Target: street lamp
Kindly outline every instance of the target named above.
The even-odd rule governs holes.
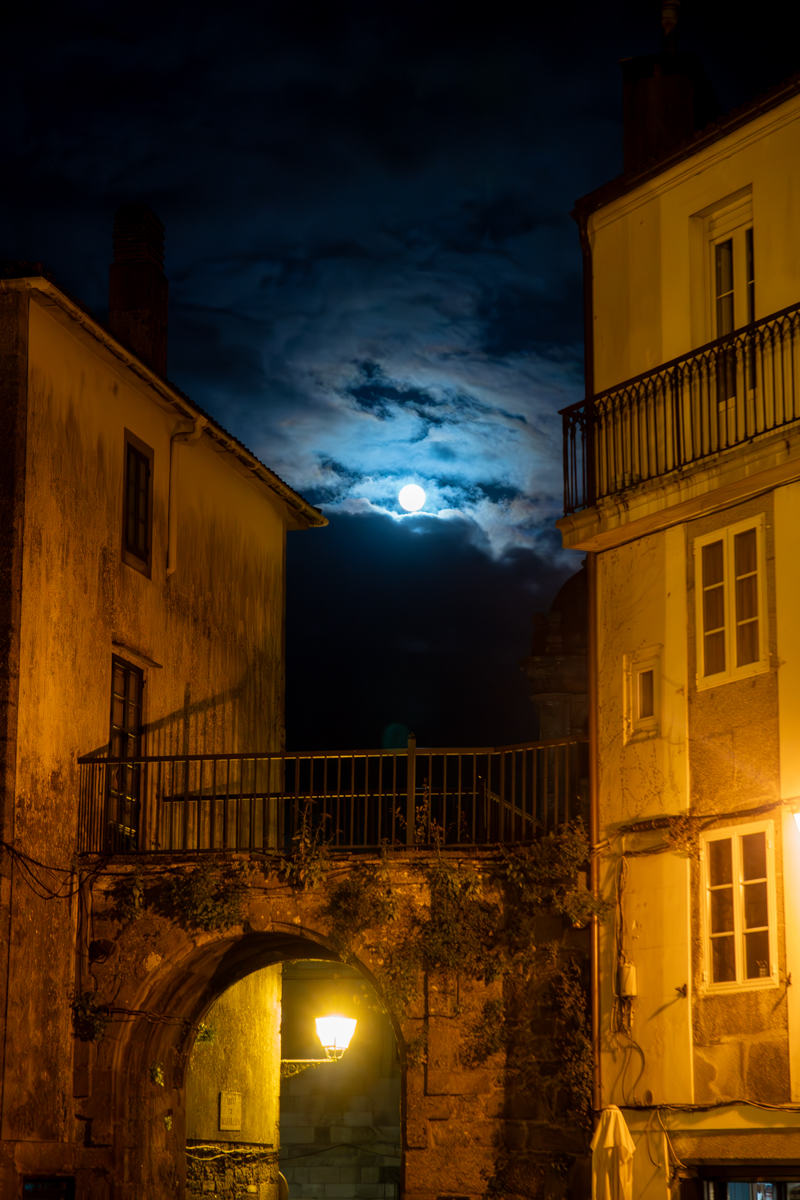
[[[326,1057],[317,1059],[281,1060],[280,1072],[281,1078],[288,1078],[298,1074],[309,1067],[339,1061],[349,1045],[357,1024],[355,1019],[334,1015],[324,1017],[316,1017],[315,1022],[318,1036],[326,1053]]]
[[[357,1021],[353,1019],[335,1015],[324,1017],[317,1017],[315,1021],[317,1034],[329,1060],[336,1060],[340,1059],[349,1045],[355,1030]]]

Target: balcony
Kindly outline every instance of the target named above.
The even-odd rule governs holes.
[[[568,515],[650,480],[677,473],[721,453],[746,444],[800,420],[800,307],[794,305],[575,405],[563,409],[564,509]]]
[[[529,842],[583,814],[587,796],[588,739],[572,738],[493,748],[417,748],[412,738],[405,750],[326,752],[163,755],[128,759],[88,756],[80,759],[79,853],[129,853],[250,851],[286,854],[300,830],[318,831],[334,852],[374,851],[383,847],[449,848]]]

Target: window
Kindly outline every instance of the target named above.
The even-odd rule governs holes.
[[[110,727],[110,758],[137,760],[142,755],[142,716],[144,681],[143,671],[115,655],[112,659],[112,685]],[[107,826],[109,850],[113,852],[137,851],[138,847],[140,818],[141,780],[142,766],[135,761],[129,766],[115,763],[109,766],[107,797]]]
[[[764,518],[760,516],[695,540],[695,578],[697,602],[697,687],[703,688],[761,672],[768,668],[765,608]]]
[[[123,561],[149,577],[151,569],[152,522],[152,481],[153,451],[126,429],[124,447],[123,524],[122,535],[122,553]]]
[[[710,340],[725,336],[755,321],[755,285],[752,196],[748,188],[745,193],[722,203],[707,215],[707,236],[710,252],[709,273],[711,282],[710,295],[711,303]]]
[[[704,979],[709,989],[727,989],[771,985],[776,982],[777,968],[774,941],[775,915],[773,832],[771,822],[708,834],[704,839],[703,849],[706,897],[706,964]]]
[[[625,657],[625,741],[638,740],[657,735],[659,731],[660,703],[660,664],[658,654],[660,647],[646,647],[638,655]]]

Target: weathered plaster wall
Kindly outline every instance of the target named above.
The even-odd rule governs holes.
[[[691,998],[676,991],[691,983],[689,860],[676,854],[642,854],[659,843],[658,835],[621,836],[620,825],[683,812],[689,806],[686,740],[686,548],[684,532],[679,528],[640,539],[603,554],[598,562],[598,656],[600,695],[598,718],[600,821],[605,837],[613,838],[601,867],[603,893],[613,903],[615,915],[601,924],[602,1104],[667,1103],[692,1095]],[[643,735],[632,735],[625,669],[640,656],[657,660],[656,729]],[[623,955],[636,967],[638,993],[632,1007],[630,1038],[612,1029],[612,1012],[618,987],[616,937],[619,929]],[[623,858],[626,851],[644,856]]]
[[[108,742],[112,653],[145,669],[146,752],[277,749],[282,745],[284,519],[281,504],[206,437],[176,449],[180,459],[178,490],[179,561],[174,575],[166,576],[170,436],[186,424],[130,373],[80,340],[39,299],[30,302],[24,533],[19,628],[19,693],[14,824],[16,848],[39,861],[68,866],[76,848],[79,755],[102,749]],[[9,950],[9,1028],[14,1030],[4,1069],[2,1135],[18,1164],[48,1160],[47,1142],[62,1145],[84,1138],[80,1112],[87,1076],[79,1053],[74,1064],[68,997],[92,985],[85,958],[73,954],[80,909],[78,896],[61,900],[38,894],[15,868],[12,933]],[[121,562],[123,453],[125,428],[154,449],[152,578]]]
[[[716,335],[711,325],[707,252],[696,215],[744,188],[751,187],[756,261],[756,318],[761,318],[799,301],[797,282],[800,272],[800,236],[794,214],[800,187],[800,99],[795,97],[601,209],[590,218],[589,233],[593,248],[595,387],[599,392],[706,343]]]
[[[767,619],[771,668],[765,673],[702,690],[697,689],[695,584],[695,557],[688,555],[689,629],[689,746],[692,806],[700,813],[732,814],[779,801],[780,793],[774,515],[771,493],[691,523],[686,529],[690,547],[694,539],[761,513],[765,516]],[[780,810],[765,815],[774,819],[778,926],[777,935],[780,985],[776,988],[719,995],[707,994],[704,979],[705,964],[699,919],[693,928],[694,984],[695,1097],[700,1102],[749,1098],[765,1103],[783,1103],[790,1098],[783,884],[783,831]],[[700,915],[702,878],[699,864],[693,871],[693,908]]]
[[[797,599],[800,591],[800,482],[774,491],[775,569],[778,705],[780,748],[780,795],[785,804],[782,823],[786,972],[793,979],[800,979],[800,833],[793,817],[793,810],[800,801],[800,688],[800,623],[797,619]],[[787,990],[787,1010],[790,1058],[789,1063],[792,1102],[800,1101],[800,989],[793,986]]]
[[[255,972],[231,987],[216,1002],[205,1017],[205,1024],[213,1030],[213,1041],[195,1043],[189,1064],[187,1078],[187,1138],[209,1142],[258,1143],[277,1149],[279,1145],[281,970],[279,965]],[[220,1130],[219,1095],[223,1090],[238,1093],[242,1096],[241,1129],[237,1131]]]
[[[186,1096],[187,1196],[201,1195],[210,1182],[218,1196],[227,1198],[256,1193],[258,1200],[278,1200],[277,1156],[279,1144],[281,980],[280,964],[253,972],[224,992],[209,1011],[204,1022],[214,1040],[196,1040],[188,1065]],[[239,1130],[220,1129],[220,1092],[233,1092],[240,1096],[241,1118]]]

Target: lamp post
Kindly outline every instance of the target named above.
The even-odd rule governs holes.
[[[350,1043],[357,1024],[355,1019],[334,1015],[315,1018],[317,1034],[326,1053],[326,1058],[313,1059],[281,1060],[280,1072],[281,1078],[288,1078],[298,1074],[309,1067],[339,1061]]]

